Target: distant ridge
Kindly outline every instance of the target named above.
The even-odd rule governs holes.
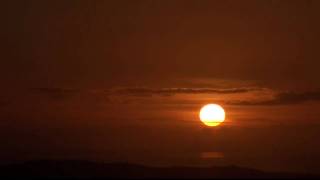
[[[160,179],[173,178],[193,179],[195,178],[199,179],[218,178],[316,178],[320,176],[318,175],[287,173],[276,173],[266,172],[258,170],[234,166],[214,167],[189,167],[185,166],[181,167],[151,167],[140,165],[125,163],[108,163],[77,160],[43,160],[39,161],[30,161],[22,163],[0,166],[0,177],[38,177],[63,178],[67,177],[78,178],[136,178],[162,178]]]

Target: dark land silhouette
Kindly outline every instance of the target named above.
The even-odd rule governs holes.
[[[216,178],[319,178],[319,175],[311,174],[294,173],[272,172],[266,172],[253,169],[234,166],[208,167],[190,167],[184,166],[179,167],[175,166],[169,167],[151,167],[140,165],[125,163],[106,163],[89,161],[71,160],[59,161],[61,160],[42,160],[40,161],[32,161],[21,163],[6,165],[2,165],[0,171],[0,177],[36,177],[63,178],[67,177],[78,178],[149,178],[188,178],[192,179],[195,178],[199,179]]]

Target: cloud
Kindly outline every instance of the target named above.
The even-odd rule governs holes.
[[[236,105],[282,105],[295,104],[302,103],[308,101],[320,101],[320,91],[312,91],[308,92],[281,92],[275,95],[273,99],[269,100],[259,101],[238,101],[230,102],[227,104]]]
[[[250,87],[232,88],[222,89],[224,88],[172,88],[146,88],[142,87],[132,88],[128,87],[130,88],[120,88],[113,91],[113,94],[126,95],[146,96],[155,95],[160,95],[169,96],[177,94],[224,94],[243,93],[252,91],[256,91],[263,90],[263,88]]]
[[[77,94],[81,94],[82,99],[85,97],[90,98],[97,99],[101,98],[105,99],[107,103],[115,102],[119,101],[118,97],[121,98],[121,96],[145,97],[160,96],[172,96],[178,94],[227,94],[244,93],[254,91],[259,91],[264,90],[263,88],[251,87],[229,88],[159,88],[137,87],[122,87],[118,88],[96,89],[82,89],[64,88],[60,88],[43,87],[39,88],[33,88],[31,89],[33,93],[44,95],[55,100],[63,100],[71,97]]]

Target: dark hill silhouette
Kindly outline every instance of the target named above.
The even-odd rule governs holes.
[[[14,164],[2,166],[0,168],[0,177],[55,177],[92,178],[98,177],[101,178],[303,178],[315,178],[320,176],[304,174],[284,173],[271,173],[247,168],[243,168],[235,166],[215,167],[150,167],[125,163],[107,163],[84,161],[69,160],[65,161],[32,161],[19,164]]]

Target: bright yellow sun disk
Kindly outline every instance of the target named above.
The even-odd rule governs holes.
[[[225,120],[225,112],[223,108],[219,105],[215,104],[209,104],[202,107],[202,109],[200,111],[200,119],[205,125],[210,126],[217,126]]]

